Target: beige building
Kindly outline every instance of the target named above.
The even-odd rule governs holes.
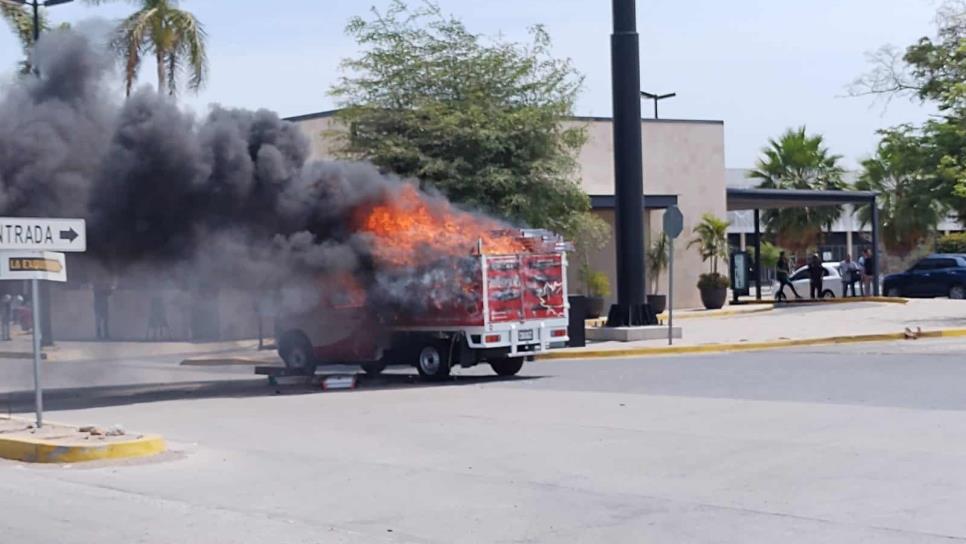
[[[660,233],[664,207],[675,202],[684,214],[684,231],[675,244],[675,307],[684,308],[701,306],[696,284],[699,274],[707,270],[696,250],[686,248],[691,230],[704,213],[710,212],[722,218],[726,217],[726,205],[723,121],[664,120],[642,120],[645,194],[646,221],[646,240]],[[587,128],[588,140],[579,153],[579,173],[581,185],[590,196],[596,212],[613,226],[614,188],[613,135],[611,118],[578,117],[568,122],[582,124]],[[334,111],[291,117],[312,141],[311,159],[321,159],[334,157],[335,139]],[[612,242],[590,258],[594,266],[608,275],[616,289],[616,256]],[[666,295],[668,280],[667,275],[663,273],[656,291]],[[571,267],[571,285],[576,286],[576,267]],[[612,293],[611,303],[617,294]]]

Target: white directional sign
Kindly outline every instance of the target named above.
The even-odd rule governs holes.
[[[40,218],[27,218],[1,217],[0,222],[0,251],[15,250],[29,250],[75,252],[86,252],[86,224],[84,219]]]
[[[33,279],[62,282],[67,282],[66,264],[64,253],[40,251],[5,251],[0,253],[0,280],[29,280]]]

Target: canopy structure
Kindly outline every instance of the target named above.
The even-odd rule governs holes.
[[[756,297],[761,300],[761,279],[760,256],[761,251],[760,222],[760,209],[779,209],[830,206],[850,204],[855,206],[870,204],[872,212],[873,290],[874,295],[879,296],[879,226],[878,209],[876,203],[877,193],[866,191],[823,191],[801,190],[763,189],[728,188],[726,194],[727,207],[729,211],[754,210],[754,221],[755,243],[754,250]]]

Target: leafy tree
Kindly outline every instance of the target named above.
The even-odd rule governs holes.
[[[929,154],[922,145],[922,138],[912,127],[904,126],[882,132],[882,139],[874,156],[862,162],[863,171],[856,185],[857,189],[878,192],[880,230],[883,243],[889,252],[903,257],[917,247],[935,230],[947,211],[931,190],[935,183],[934,170],[928,166]],[[857,211],[863,225],[871,223],[871,205],[865,205]]]
[[[364,50],[360,56],[343,61],[344,76],[332,90],[343,108],[338,117],[347,126],[341,151],[346,157],[369,160],[382,168],[437,188],[454,201],[493,212],[515,221],[572,235],[579,215],[589,209],[589,200],[575,180],[576,154],[586,138],[585,127],[561,122],[572,113],[582,79],[569,62],[552,58],[550,39],[542,27],[532,28],[530,44],[518,44],[471,33],[459,20],[443,15],[434,3],[412,8],[397,0],[384,12],[373,10],[371,19],[353,18],[346,28]]]
[[[762,241],[760,249],[760,253],[761,265],[763,269],[772,269],[776,267],[781,251],[777,246],[766,241]]]
[[[660,275],[668,269],[670,252],[669,239],[663,231],[652,243],[647,252],[648,277],[651,281],[651,293],[658,293]]]
[[[127,95],[131,93],[145,54],[153,54],[157,64],[158,93],[167,92],[174,96],[177,92],[177,80],[183,68],[189,74],[188,88],[197,91],[205,82],[208,70],[207,49],[207,35],[201,22],[191,13],[178,8],[179,0],[127,0],[140,8],[131,15],[121,21],[110,44],[123,63]],[[94,5],[118,0],[87,0]]]
[[[935,37],[923,37],[903,50],[890,46],[884,47],[870,57],[874,68],[854,83],[851,89],[853,95],[879,95],[889,100],[900,95],[934,105],[940,113],[917,128],[906,125],[882,132],[884,145],[894,146],[885,142],[899,132],[903,138],[914,140],[917,145],[902,146],[901,151],[911,153],[914,157],[901,159],[902,164],[915,163],[922,170],[916,177],[929,182],[919,185],[954,211],[962,222],[966,219],[966,83],[966,1],[954,0],[943,3],[937,15],[937,31]]]
[[[842,179],[844,171],[839,164],[840,156],[830,154],[821,135],[807,135],[804,127],[793,130],[788,130],[777,140],[770,140],[755,168],[747,176],[760,180],[758,187],[772,189],[823,190],[843,190],[846,186]],[[823,206],[765,210],[762,215],[766,229],[774,234],[778,244],[794,252],[802,252],[817,244],[823,228],[829,228],[842,214],[841,206]]]
[[[590,253],[603,247],[611,237],[611,230],[608,223],[589,212],[585,212],[576,215],[572,223],[573,231],[570,239],[574,245],[574,254],[578,269],[578,274],[585,294],[591,294],[595,275],[599,273],[590,266]]]

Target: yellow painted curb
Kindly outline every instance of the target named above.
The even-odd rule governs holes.
[[[774,310],[774,303],[768,303],[767,307],[756,308],[748,310],[711,310],[706,313],[694,312],[681,313],[675,312],[674,316],[675,320],[682,319],[711,318],[750,314],[756,314]],[[666,311],[656,316],[660,319],[667,320],[668,314]]]
[[[0,437],[0,458],[36,463],[71,463],[88,461],[145,457],[163,453],[166,449],[166,444],[163,438],[157,435],[145,435],[137,439],[92,445],[64,445],[53,442],[28,438],[18,438]]]
[[[820,300],[806,299],[799,300],[793,299],[774,303],[778,305],[813,304],[857,303],[858,302],[872,302],[896,304],[908,304],[909,299],[900,297],[871,296],[873,297],[856,297],[834,298],[825,298]]]
[[[274,364],[269,360],[262,360],[242,358],[197,358],[195,359],[185,359],[180,362],[180,366],[197,366],[201,367],[208,366],[242,366],[265,365]]]
[[[906,332],[894,333],[871,334],[801,339],[794,339],[723,344],[709,344],[689,346],[672,346],[603,350],[587,350],[576,352],[552,352],[536,356],[536,360],[588,359],[607,358],[618,358],[675,354],[732,352],[741,351],[763,350],[788,347],[875,342],[907,339]],[[917,338],[962,337],[966,337],[966,328],[921,331]]]

